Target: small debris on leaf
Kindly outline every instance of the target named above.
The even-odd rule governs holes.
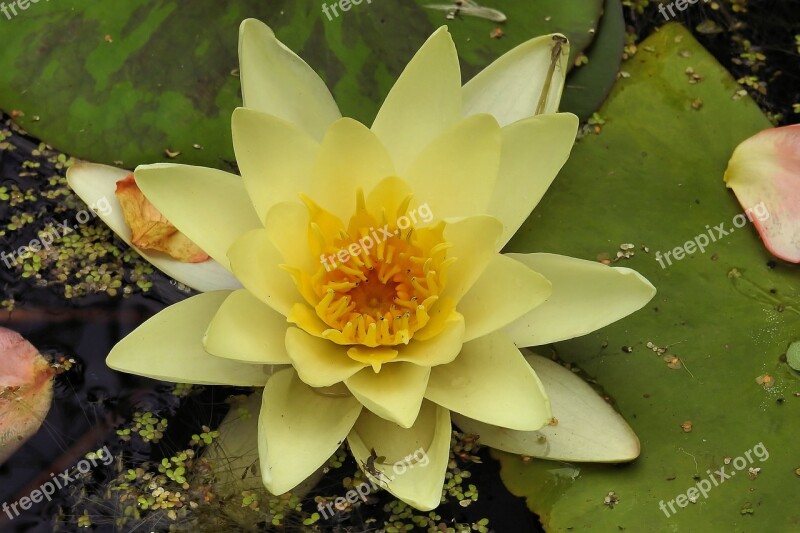
[[[762,385],[766,389],[772,388],[775,384],[774,378],[769,374],[765,374],[758,376],[755,380],[757,384]]]
[[[604,498],[604,505],[605,505],[613,509],[615,505],[619,502],[620,499],[618,495],[616,495],[614,491],[609,491],[607,495]]]

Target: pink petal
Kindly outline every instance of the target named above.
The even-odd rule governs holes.
[[[728,187],[733,189],[736,196],[757,229],[767,249],[777,257],[793,263],[800,263],[800,125],[792,125],[763,131],[744,141],[735,150],[728,164],[724,179]]]
[[[13,454],[24,442],[38,430],[45,418],[52,402],[53,369],[32,345],[16,332],[5,328],[0,328],[0,465]]]

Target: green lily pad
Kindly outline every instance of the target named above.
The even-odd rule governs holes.
[[[260,18],[272,26],[279,38],[311,64],[326,80],[345,114],[370,124],[384,96],[412,55],[437,26],[448,23],[461,54],[466,79],[514,46],[542,33],[563,32],[571,39],[575,53],[589,45],[601,13],[602,0],[572,0],[568,6],[561,0],[538,0],[535,4],[511,3],[500,6],[509,19],[502,25],[506,37],[494,40],[489,34],[499,24],[467,15],[448,22],[446,12],[424,8],[428,0],[396,2],[385,0],[366,1],[328,20],[319,1],[305,0],[262,2],[255,0],[224,2],[201,0],[183,5],[173,0],[146,0],[118,3],[63,0],[30,4],[10,21],[2,20],[4,53],[0,55],[0,107],[25,113],[16,120],[32,134],[77,157],[107,164],[120,160],[125,167],[170,160],[164,150],[179,154],[172,161],[228,169],[233,156],[230,134],[231,110],[241,104],[237,55],[238,25],[246,17]]]
[[[791,345],[787,351],[787,362],[790,367],[796,371],[800,372],[800,341],[796,341]]]
[[[621,0],[606,0],[596,38],[586,52],[589,62],[578,68],[573,69],[568,76],[560,107],[560,110],[575,113],[582,121],[587,119],[598,109],[610,92],[615,83],[621,62],[625,40],[625,24]]]
[[[613,264],[633,268],[645,275],[659,290],[653,301],[637,313],[595,333],[553,345],[558,355],[597,380],[641,439],[642,454],[633,464],[616,466],[562,463],[534,460],[524,464],[518,456],[498,453],[505,483],[516,494],[526,496],[530,509],[539,514],[547,531],[796,531],[800,526],[799,484],[797,451],[800,380],[781,359],[787,347],[800,337],[800,271],[796,266],[774,262],[746,218],[733,195],[721,180],[730,154],[741,141],[771,124],[749,98],[738,98],[736,81],[678,24],[665,25],[639,47],[640,52],[623,67],[632,75],[619,81],[599,113],[607,119],[601,133],[581,139],[559,177],[508,248],[514,251],[547,251],[587,259],[616,258],[621,244],[635,244],[634,255]],[[691,503],[686,491],[700,483],[712,487]],[[697,246],[711,230],[715,239],[701,252]],[[688,67],[703,80],[689,84]],[[722,467],[729,479],[709,478]],[[685,246],[688,253],[678,260],[675,248]],[[717,235],[718,224],[730,235]]]

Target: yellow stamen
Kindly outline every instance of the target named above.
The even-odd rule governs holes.
[[[404,227],[402,231],[396,226],[397,219],[408,211],[413,196],[407,196],[388,217],[385,207],[369,212],[363,191],[359,189],[356,194],[356,211],[347,225],[305,196],[301,197],[309,212],[309,243],[314,251],[325,260],[314,273],[290,272],[301,292],[325,326],[316,325],[316,334],[339,344],[352,346],[347,353],[352,359],[370,364],[376,373],[381,365],[394,359],[398,352],[391,347],[407,343],[430,322],[432,311],[446,285],[446,270],[455,259],[446,255],[453,245],[443,240],[444,224],[422,227]]]

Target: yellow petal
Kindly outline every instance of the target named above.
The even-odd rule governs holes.
[[[443,328],[439,333],[425,340],[419,340],[416,335],[407,346],[402,346],[396,361],[405,361],[425,367],[447,364],[453,361],[460,352],[464,341],[465,323],[464,317],[456,312],[452,312],[447,320],[443,322]],[[423,331],[427,333],[428,325]]]
[[[463,321],[463,316],[456,311],[456,303],[453,298],[447,297],[437,301],[430,311],[430,321],[412,337],[417,341],[427,341],[441,334],[451,321],[455,320],[459,320]],[[435,359],[441,359],[440,356]]]
[[[136,183],[147,198],[176,228],[222,265],[229,268],[227,250],[237,238],[248,231],[261,226],[240,177],[219,170],[184,165],[164,164],[139,166],[135,172]]]
[[[553,292],[548,300],[504,328],[519,347],[541,345],[572,338],[592,332],[618,320],[640,309],[652,299],[657,291],[651,283],[635,271],[621,267],[613,268],[600,263],[551,254],[506,254],[544,276],[552,283]]]
[[[487,213],[496,217],[503,223],[504,227],[501,244],[505,245],[528,217],[543,196],[566,161],[574,143],[578,125],[577,117],[568,113],[561,113],[536,116],[513,124],[502,129],[502,151],[500,167],[496,184],[488,204]]]
[[[443,132],[424,148],[408,169],[406,176],[418,202],[428,204],[437,219],[484,214],[496,182],[501,153],[501,135],[499,126],[492,116],[484,114],[464,119]]]
[[[522,430],[537,430],[552,418],[550,403],[539,379],[506,333],[496,332],[464,344],[459,356],[451,364],[433,367],[425,397],[429,400],[468,417],[494,425]]]
[[[472,340],[497,330],[509,324],[545,301],[552,292],[551,283],[540,274],[510,257],[496,254],[475,283],[459,302],[458,307],[466,322],[465,342]]]
[[[197,263],[208,260],[209,256],[183,234],[147,200],[135,182],[134,175],[130,174],[125,179],[118,181],[115,194],[122,209],[126,222],[131,229],[131,240],[138,248],[162,252],[182,262]]]
[[[290,364],[291,360],[286,352],[285,345],[286,330],[289,326],[285,317],[262,302],[246,290],[235,291],[228,296],[215,314],[208,327],[203,342],[206,351],[213,355],[242,362],[262,364]]]
[[[369,347],[365,346],[351,346],[346,352],[348,356],[357,362],[366,364],[371,366],[374,372],[380,372],[384,364],[395,360],[398,354],[398,350],[388,346]]]
[[[422,367],[411,363],[395,362],[381,366],[380,372],[375,373],[372,368],[365,368],[346,380],[345,383],[355,397],[368,409],[380,417],[395,423],[404,428],[410,428],[416,419],[422,403],[430,372],[430,368]]]
[[[313,387],[327,387],[345,380],[369,364],[356,361],[347,355],[347,347],[338,345],[330,341],[315,337],[297,328],[288,328],[286,335],[286,348],[296,370],[301,379],[307,384]]]
[[[79,162],[67,169],[67,179],[70,186],[81,199],[94,210],[100,219],[107,225],[127,244],[154,266],[169,276],[201,292],[228,289],[238,289],[242,286],[229,271],[219,263],[213,260],[200,263],[184,263],[160,253],[151,253],[137,248],[132,244],[131,231],[124,218],[121,206],[115,196],[116,182],[130,175],[129,171],[114,167],[83,162]]]
[[[366,411],[362,413],[348,437],[348,442],[354,456],[363,469],[369,464],[373,449],[378,457],[385,457],[383,461],[373,460],[375,469],[381,473],[376,478],[370,471],[365,471],[366,476],[382,486],[397,498],[420,510],[426,511],[436,508],[441,503],[443,485],[449,459],[451,428],[449,411],[430,402],[423,402],[418,418],[411,428],[406,429]]]
[[[254,19],[245,19],[240,26],[239,47],[240,73],[243,100],[246,107],[274,115],[290,122],[316,139],[321,139],[327,127],[341,115],[335,102],[324,82],[309,65],[276,38],[272,30],[262,22]]]
[[[302,300],[289,273],[279,267],[283,261],[282,255],[272,243],[266,229],[258,229],[247,233],[238,239],[230,248],[228,254],[233,272],[242,284],[255,296],[281,314],[287,316],[293,305]]]
[[[502,230],[502,224],[494,217],[483,215],[448,221],[444,231],[444,237],[445,241],[452,243],[453,247],[448,250],[448,258],[456,258],[455,262],[448,269],[446,286],[441,298],[451,298],[458,303],[463,296],[476,282],[498,251],[497,242]]]
[[[268,212],[265,222],[265,228],[272,243],[279,252],[283,258],[282,263],[296,269],[302,270],[308,273],[314,273],[319,269],[320,263],[318,259],[312,255],[309,244],[311,236],[309,234],[309,216],[307,208],[300,201],[276,203]]]
[[[383,179],[394,174],[394,166],[388,152],[376,135],[365,126],[358,122],[349,118],[342,118],[332,124],[326,133],[313,166],[313,176],[308,195],[316,202],[346,221],[356,210],[356,193],[360,189],[365,193],[371,190]]]
[[[461,112],[461,79],[457,51],[446,26],[442,26],[425,42],[409,63],[391,90],[379,111],[371,128],[389,150],[399,175],[403,175],[408,167],[426,145],[459,119]]]
[[[293,369],[286,369],[273,374],[265,388],[259,422],[259,454],[264,484],[271,493],[278,495],[293,489],[327,461],[340,446],[358,418],[362,408],[358,401],[348,394],[341,396],[323,395],[303,383]]]
[[[321,320],[313,308],[303,303],[297,303],[292,308],[287,318],[288,322],[295,324],[304,331],[316,337],[325,338],[325,332],[331,329],[326,323]]]
[[[401,207],[409,195],[413,196],[413,192],[409,184],[404,180],[395,176],[391,176],[380,181],[371,191],[365,189],[366,197],[366,206],[368,211],[372,213],[380,213],[385,210],[387,217],[387,223],[394,224],[398,216],[402,216],[406,213],[398,213],[398,209]],[[423,217],[428,211],[421,213],[418,221],[420,226],[424,226],[433,220],[433,213],[428,217]],[[417,202],[412,201],[407,209],[409,210],[419,206]]]
[[[546,35],[529,40],[506,53],[483,70],[463,87],[463,116],[467,117],[478,113],[490,113],[504,126],[534,115],[546,88],[548,89],[542,113],[553,113],[558,109],[568,65],[569,44],[560,45],[560,54],[556,55],[555,68],[551,68],[556,47],[560,41],[554,39],[555,35]]]
[[[311,182],[313,160],[319,149],[319,143],[302,130],[281,118],[245,108],[236,108],[232,118],[232,133],[235,153],[244,184],[260,220],[264,221],[270,208],[279,202],[294,202],[298,200],[298,192],[307,190]]]
[[[634,460],[641,452],[638,438],[622,417],[587,384],[571,371],[544,357],[529,355],[525,358],[540,377],[552,402],[555,424],[545,426],[537,431],[517,431],[482,423],[454,413],[453,420],[463,431],[480,435],[481,443],[501,450],[540,458],[567,461],[606,462],[622,462]]]
[[[169,307],[148,320],[114,346],[107,358],[107,364],[112,369],[165,381],[214,385],[263,386],[272,370],[269,366],[248,364],[221,358],[208,354],[203,347],[202,340],[209,323],[230,292],[225,290],[197,295]]]

